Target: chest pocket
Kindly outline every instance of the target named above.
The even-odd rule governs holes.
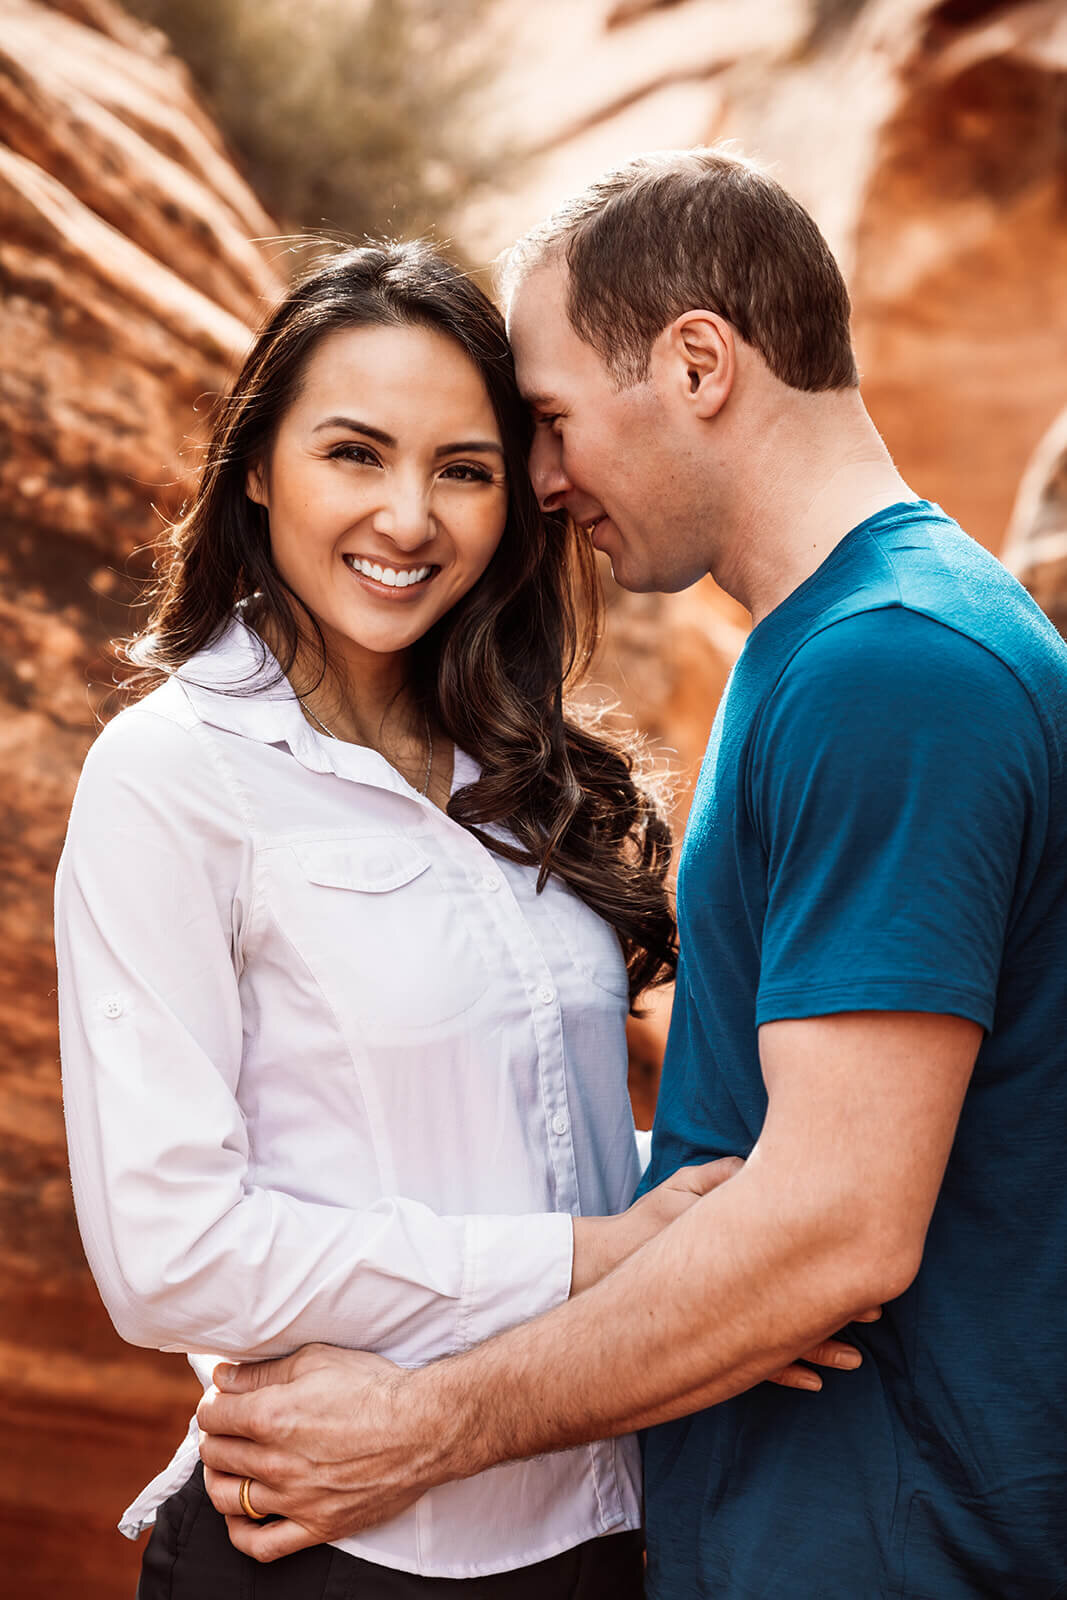
[[[351,1013],[372,1032],[387,1036],[441,1023],[468,1011],[487,990],[490,974],[467,929],[462,885],[452,892],[440,882],[430,857],[412,840],[387,836],[293,843],[284,854],[293,859],[304,888],[297,885],[298,914],[287,930],[341,1013]]]
[[[309,882],[322,887],[353,890],[363,893],[384,893],[403,887],[429,869],[430,859],[417,845],[410,842],[390,837],[383,839],[313,842],[293,845],[294,852]]]

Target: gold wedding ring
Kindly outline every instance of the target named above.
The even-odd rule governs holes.
[[[270,1513],[258,1512],[254,1509],[250,1499],[250,1487],[253,1480],[246,1476],[241,1481],[239,1489],[239,1500],[242,1511],[249,1518],[256,1521],[266,1520]]]

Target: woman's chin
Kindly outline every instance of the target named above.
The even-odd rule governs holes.
[[[361,595],[353,601],[350,596],[347,603],[335,603],[320,609],[309,606],[330,647],[377,655],[390,655],[406,651],[435,624],[442,612],[438,606],[425,603],[394,607],[388,603],[365,602]]]

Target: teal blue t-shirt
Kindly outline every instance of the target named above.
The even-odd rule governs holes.
[[[645,1447],[650,1596],[655,1600],[974,1600],[1046,1600],[1067,1595],[1067,657],[1067,646],[1016,581],[936,507],[922,501],[892,506],[852,531],[812,577],[754,629],[734,669],[711,735],[682,850],[678,894],[682,956],[646,1188],[686,1163],[751,1151],[767,1111],[756,1029],[770,1020],[861,1010],[911,1010],[967,1016],[986,1030],[917,1279],[874,1326],[849,1330],[866,1355],[858,1373],[826,1373],[818,1396],[764,1384],[719,1406],[649,1431]]]

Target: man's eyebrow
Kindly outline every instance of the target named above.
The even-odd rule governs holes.
[[[316,432],[331,428],[344,428],[350,431],[361,433],[390,448],[395,448],[398,442],[393,436],[382,430],[355,419],[344,416],[333,416],[317,424],[312,432]]]
[[[559,404],[555,396],[544,392],[523,392],[523,398],[526,404],[532,409],[551,411],[559,409]]]

